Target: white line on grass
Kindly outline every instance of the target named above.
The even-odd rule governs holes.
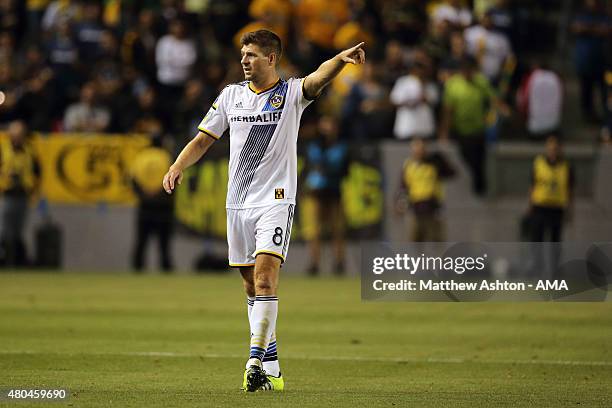
[[[532,359],[528,360],[498,359],[490,359],[446,358],[404,358],[382,357],[334,356],[321,356],[289,355],[283,354],[282,359],[288,359],[322,361],[373,362],[408,363],[418,364],[423,363],[454,364],[474,363],[485,364],[498,364],[541,365],[589,366],[612,366],[612,361],[565,360],[546,360]],[[34,355],[45,354],[66,355],[70,356],[75,355],[113,356],[146,357],[187,358],[244,358],[242,354],[189,353],[173,352],[159,352],[155,351],[145,352],[107,352],[82,353],[60,352],[28,351],[10,350],[0,350],[0,355],[13,355],[17,354]]]

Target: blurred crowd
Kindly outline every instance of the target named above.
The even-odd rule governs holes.
[[[444,107],[451,99],[460,106],[471,97],[462,85],[447,81],[471,63],[482,77],[482,91],[512,105],[529,135],[541,135],[560,126],[564,79],[545,64],[558,48],[559,25],[564,23],[560,2],[519,0],[430,1],[408,0],[337,0],[332,2],[317,0],[0,0],[0,128],[14,119],[23,118],[32,130],[79,132],[138,132],[173,135],[179,145],[192,136],[203,113],[224,84],[242,80],[237,48],[242,32],[269,27],[283,39],[284,49],[281,70],[284,76],[299,76],[311,72],[326,58],[359,41],[367,41],[368,65],[346,69],[317,108],[340,119],[342,137],[367,140],[393,137],[432,136],[441,131],[470,132],[481,126],[478,112],[455,112],[443,129]],[[609,123],[608,86],[603,73],[610,63],[610,17],[603,2],[587,0],[575,7],[565,27],[574,39],[575,75],[581,85],[581,107],[586,120]],[[490,109],[481,109],[491,137],[495,137],[497,119]]]
[[[239,61],[239,40],[242,33],[267,27],[280,35],[284,48],[279,70],[283,77],[305,76],[339,51],[364,40],[368,59],[365,65],[346,67],[303,118],[301,141],[306,160],[304,190],[317,202],[313,208],[316,217],[322,207],[340,208],[340,179],[345,175],[347,155],[344,143],[395,139],[455,141],[470,171],[474,194],[486,195],[485,162],[487,144],[503,136],[543,141],[551,135],[563,137],[563,105],[574,104],[585,126],[600,126],[603,140],[610,140],[612,96],[612,2],[590,0],[561,2],[554,0],[193,0],[0,0],[0,130],[16,127],[45,132],[106,133],[138,133],[151,135],[156,143],[177,152],[197,131],[197,125],[218,93],[226,84],[244,80]],[[134,267],[141,269],[143,248],[151,232],[146,226],[150,208],[172,209],[156,197],[159,192],[134,188],[141,200],[142,214]],[[334,230],[337,270],[343,269],[342,221],[339,214]],[[320,231],[312,231],[312,274],[318,270]],[[570,83],[579,86],[576,100],[564,101]],[[435,221],[418,227],[440,237]],[[549,64],[562,55],[572,55],[572,63]],[[167,245],[169,230],[165,223],[157,229]],[[405,182],[420,172],[405,166]],[[452,172],[435,160],[441,178]],[[169,255],[162,257],[163,268],[170,269]],[[428,194],[437,194],[431,182]]]

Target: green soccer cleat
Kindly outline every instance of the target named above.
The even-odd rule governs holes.
[[[266,378],[263,384],[253,391],[284,391],[284,380],[281,373],[277,378],[271,375],[266,375]],[[248,385],[247,374],[249,370],[245,370],[242,387],[242,391],[254,392],[249,390]]]

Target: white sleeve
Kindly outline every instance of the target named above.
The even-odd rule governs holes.
[[[208,112],[199,125],[198,130],[216,139],[219,139],[227,129],[229,125],[227,115],[227,108],[229,93],[229,87],[226,87],[219,95],[210,108]]]
[[[303,110],[314,101],[314,99],[309,99],[304,95],[304,91],[303,84],[305,78],[288,78],[288,84],[289,90],[288,95],[292,95],[291,96],[293,100],[291,102],[298,106],[298,107]]]

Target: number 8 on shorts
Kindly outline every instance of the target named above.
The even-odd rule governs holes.
[[[257,254],[264,253],[277,256],[284,262],[287,255],[294,212],[294,204],[280,204],[272,206],[242,209],[227,209],[228,242],[229,250],[229,262],[231,267],[244,266],[251,266],[255,264],[255,258]]]

